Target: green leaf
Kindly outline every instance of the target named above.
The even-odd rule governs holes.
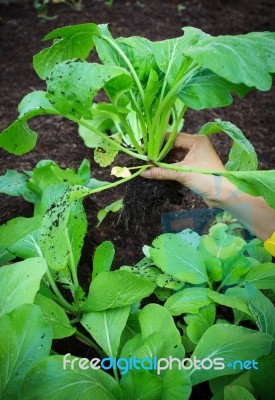
[[[84,234],[86,230],[87,224],[85,213],[79,199],[74,206],[73,203],[74,199],[81,197],[88,192],[84,187],[75,186],[66,190],[65,195],[58,201],[50,206],[43,218],[41,228],[39,240],[39,244],[48,263],[49,267],[57,271],[61,270],[68,264],[74,269],[73,263],[76,267],[81,250],[79,247],[74,255],[75,247],[80,246],[82,246]],[[79,231],[74,230],[74,227],[78,227]]]
[[[18,107],[20,121],[24,121],[36,116],[46,114],[59,114],[59,112],[55,109],[46,96],[46,92],[42,91],[35,91],[28,94],[23,98]]]
[[[19,173],[16,171],[11,170],[7,170],[6,174],[1,176],[0,177],[0,193],[6,194],[12,196],[19,196],[23,194],[26,190],[26,182],[29,178],[24,174]]]
[[[184,318],[184,320],[188,326],[187,325],[186,332],[188,337],[193,343],[197,344],[202,336],[206,331],[209,327],[213,325],[215,320],[216,312],[215,304],[210,304],[206,306],[199,309],[197,314],[193,315],[188,313]]]
[[[34,303],[38,305],[40,308],[44,319],[47,323],[52,329],[53,339],[60,339],[71,336],[75,333],[76,329],[73,327],[71,325],[67,315],[63,308],[58,305],[55,301],[40,294],[37,294]]]
[[[123,376],[120,383],[123,393],[123,398],[129,400],[160,400],[162,393],[162,380],[157,376],[155,376],[146,371],[141,370],[141,371],[132,370]]]
[[[185,240],[192,245],[195,249],[199,249],[199,245],[201,240],[201,236],[196,232],[190,229],[185,229],[177,233],[178,236]]]
[[[269,353],[272,343],[272,337],[267,334],[246,328],[232,325],[219,323],[210,327],[204,334],[200,340],[193,353],[191,358],[195,357],[200,360],[207,358],[213,359],[218,358],[222,358],[224,363],[224,369],[216,369],[212,368],[207,370],[203,369],[198,370],[192,369],[190,373],[192,384],[195,385],[201,382],[220,376],[234,374],[240,371],[239,363],[234,366],[234,362],[239,359],[242,363],[246,360],[255,360],[259,357]]]
[[[210,299],[219,304],[236,309],[245,313],[251,316],[252,315],[249,309],[247,295],[244,289],[235,287],[226,290],[225,294],[221,294],[214,291],[210,289],[207,289],[207,294]]]
[[[152,244],[153,246],[150,250],[150,256],[153,260],[156,266],[160,268],[165,273],[179,280],[195,284],[203,283],[207,281],[208,279],[203,259],[198,251],[195,250],[193,246],[186,241],[175,234],[168,234],[170,233],[161,235],[154,240]]]
[[[246,250],[249,256],[261,263],[267,263],[272,261],[272,255],[268,253],[264,246],[263,242],[258,239],[259,238],[255,238],[248,242],[248,243],[246,247]]]
[[[268,171],[235,171],[237,172],[229,171],[224,173],[220,173],[220,175],[224,176],[232,182],[240,190],[255,196],[262,196],[272,208],[275,208],[275,170],[270,170]]]
[[[99,31],[97,25],[90,23],[84,24],[64,27],[56,29],[44,37],[43,41],[55,39],[53,45],[43,50],[34,56],[33,61],[34,69],[41,79],[45,79],[57,63],[73,58],[86,59],[94,46],[94,42],[93,37],[99,34]]]
[[[223,107],[231,104],[233,100],[231,93],[232,92],[238,93],[239,97],[243,97],[247,93],[248,89],[245,85],[235,84],[224,79],[208,69],[201,69],[195,72],[179,89],[177,96],[189,107],[196,110],[200,110],[208,108],[219,107]]]
[[[154,101],[159,90],[159,80],[157,72],[153,69],[151,69],[145,91],[144,96],[144,107],[149,111]]]
[[[186,60],[186,58],[183,53],[184,46],[186,45],[186,38],[183,36],[181,37],[155,42],[152,45],[152,49],[157,64],[160,70],[166,74],[165,78],[171,87],[182,68],[183,65]]]
[[[92,398],[108,400],[117,400],[121,395],[121,390],[118,384],[113,377],[101,370],[96,370],[89,367],[89,360],[85,358],[80,367],[79,360],[72,365],[72,361],[76,358],[72,356],[66,356],[67,362],[64,369],[64,356],[55,355],[45,358],[35,365],[26,377],[23,383],[20,393],[20,400],[49,400],[47,399],[56,400],[64,399],[71,400],[75,399],[88,400]]]
[[[162,395],[161,400],[188,400],[191,393],[192,389],[190,378],[188,374],[185,370],[179,370],[173,369],[175,370],[167,370],[164,376],[163,387]]]
[[[214,257],[210,257],[205,260],[206,270],[207,268],[207,273],[211,282],[216,281],[220,281],[222,278],[222,271],[223,273],[222,267],[222,263],[220,259]]]
[[[139,334],[140,332],[140,326],[138,318],[139,308],[138,308],[140,304],[136,303],[131,306],[131,308],[129,316],[124,329],[121,336],[121,344],[120,342],[121,348],[125,345],[125,343],[128,341]],[[120,351],[120,355],[121,357],[121,353]]]
[[[38,258],[31,258],[27,260],[13,264],[0,267],[0,291],[1,295],[0,300],[0,316],[10,312],[20,305],[29,303],[29,304],[33,303],[36,294],[39,289],[41,280],[47,269],[45,259],[36,257]]]
[[[125,306],[125,307],[110,309],[102,311],[92,312],[86,313],[80,322],[96,341],[99,345],[109,357],[117,357],[120,344],[121,336],[126,324],[130,311],[130,306]]]
[[[81,184],[86,186],[89,182],[91,178],[91,172],[90,163],[88,159],[84,159],[78,169],[77,174],[79,176],[81,180]]]
[[[210,380],[209,383],[211,390],[213,394],[221,394],[221,399],[224,400],[224,388],[229,385],[237,385],[242,387],[249,391],[250,393],[255,394],[255,390],[252,385],[250,381],[250,379],[251,373],[253,369],[250,369],[243,373],[239,373],[235,375],[234,374],[230,375],[226,375]]]
[[[237,385],[229,385],[224,388],[224,400],[256,400],[254,396],[245,388],[241,386]]]
[[[104,208],[99,211],[97,215],[98,221],[99,221],[96,227],[99,227],[102,222],[109,213],[111,212],[115,213],[120,211],[123,205],[123,199],[120,199],[113,202]]]
[[[143,265],[141,262],[134,266],[124,266],[120,267],[120,270],[125,270],[130,272],[136,275],[155,283],[158,284],[157,279],[160,275],[160,271],[157,267],[154,267],[146,257]],[[147,260],[149,265],[147,267]],[[161,275],[164,276],[162,273]]]
[[[229,170],[256,170],[258,166],[257,155],[253,146],[246,138],[242,132],[238,127],[231,123],[227,121],[221,121],[220,119],[216,119],[215,122],[211,122],[206,124],[200,129],[199,133],[208,136],[220,132],[226,133],[233,141],[233,146],[230,152],[228,161],[225,167]]]
[[[31,182],[35,183],[39,188],[43,192],[50,186],[56,185],[62,183],[67,183],[67,185],[81,185],[82,181],[81,177],[77,174],[76,174],[74,170],[69,168],[64,169],[60,168],[57,164],[50,160],[43,160],[37,164],[33,171],[32,177],[31,178]]]
[[[88,225],[86,213],[83,205],[81,200],[77,200],[72,202],[70,208],[70,212],[68,220],[68,234],[70,245],[70,250],[71,256],[70,254],[69,264],[71,268],[75,268],[78,264],[82,253],[82,248],[84,243],[84,239],[86,234]]]
[[[271,289],[275,291],[275,267],[274,263],[269,262],[271,263],[257,264],[256,265],[251,267],[251,268],[245,277],[245,280],[250,282],[251,283],[258,289]]]
[[[261,332],[270,334],[275,340],[275,310],[274,306],[270,300],[249,282],[246,282],[245,285],[248,295],[248,301],[250,310],[256,321],[257,325]]]
[[[21,122],[20,120],[16,120],[7,128],[1,133],[0,138],[0,147],[9,152],[16,155],[21,155],[30,151],[35,147],[37,139],[37,133],[31,130],[25,121]]]
[[[202,237],[202,244],[203,246],[211,256],[213,256],[223,260],[232,256],[239,252],[244,246],[246,243],[244,239],[235,236],[227,233],[228,229],[228,225],[220,223],[217,223],[209,229],[209,234]]]
[[[51,329],[46,323],[43,318],[40,310],[38,306],[24,304],[11,312],[0,318],[0,331],[1,335],[0,348],[0,398],[7,400],[19,399],[19,392],[21,384],[26,375],[37,362],[49,354],[51,346]]]
[[[222,376],[209,380],[209,384],[211,391],[214,395],[218,394],[222,394],[221,398],[224,400],[223,397],[224,387],[230,384],[235,381],[235,377],[232,373],[232,375],[226,375]],[[235,375],[237,376],[241,376],[246,374],[246,373],[241,375],[237,374]]]
[[[149,338],[154,334],[159,337],[165,346],[165,351],[170,352],[181,345],[181,339],[180,334],[175,324],[173,319],[168,310],[164,307],[157,304],[148,304],[143,308],[139,314],[139,318],[142,338],[143,341]]]
[[[93,132],[93,128],[103,133],[111,132],[116,133],[121,130],[120,121],[116,108],[111,104],[105,103],[104,102],[97,104],[93,104],[91,110],[92,115],[92,119],[84,121],[91,126],[91,130],[83,126],[79,126],[79,133],[87,147],[94,148],[99,147],[104,141],[97,134]]]
[[[239,284],[243,279],[246,273],[250,270],[251,266],[251,261],[246,257],[239,253],[240,254],[237,253],[236,255],[225,260],[222,267],[222,286],[228,286],[236,284]]]
[[[100,311],[111,308],[117,308],[132,304],[150,295],[154,290],[156,286],[155,284],[145,279],[139,277],[127,271],[122,271],[119,270],[111,272],[101,272],[92,282],[87,299],[83,306],[83,312],[96,311]]]
[[[110,271],[114,257],[115,253],[115,250],[113,244],[109,241],[105,241],[98,246],[97,246],[93,259],[93,265],[92,280],[94,280],[98,274],[102,272],[106,272]]]
[[[275,392],[275,383],[274,379],[275,371],[275,355],[269,355],[261,357],[257,360],[258,362],[258,369],[253,369],[251,372],[251,377],[250,379],[253,386],[260,395],[261,400],[270,400],[270,395]]]
[[[89,63],[85,61],[81,62],[77,60],[70,60],[59,64],[53,69],[47,81],[47,85],[48,91],[47,95],[49,99],[58,111],[63,115],[71,114],[79,118],[82,117],[88,119],[92,118],[91,109],[92,101],[97,92],[109,81],[117,77],[123,78],[123,85],[117,87],[117,94],[125,92],[125,80],[128,80],[128,86],[130,87],[132,79],[125,69],[93,63]]]
[[[12,154],[21,155],[30,151],[35,147],[37,139],[37,133],[31,130],[26,121],[32,117],[44,114],[58,114],[60,113],[56,110],[45,96],[45,92],[41,91],[35,91],[25,96],[18,107],[19,113],[20,113],[18,119],[3,131],[0,136],[0,146]]]
[[[208,289],[201,287],[193,287],[191,288],[184,288],[183,290],[179,291],[174,294],[165,302],[165,306],[173,316],[178,315],[185,313],[189,313],[196,314],[199,310],[201,308],[210,304],[212,301],[208,296]]]
[[[154,56],[152,50],[153,43],[149,40],[143,37],[133,36],[134,37],[122,38],[116,39],[116,43],[120,46],[122,50],[130,61],[138,76],[141,82],[147,82],[152,69],[156,69],[156,64]]]
[[[274,50],[274,44],[275,36],[271,33],[266,34],[253,32],[244,35],[209,37],[204,39],[193,46],[184,50],[184,54],[190,57],[201,66],[211,70],[220,76],[231,82],[238,84],[243,83],[249,87],[255,87],[260,90],[265,91],[270,89],[272,83],[271,74],[274,70],[274,65],[269,57],[275,57]]]
[[[158,273],[157,277],[156,275],[156,280],[155,280],[158,286],[162,288],[164,287],[169,289],[178,290],[182,289],[183,285],[184,287],[184,282],[177,280],[166,274],[162,274]],[[151,267],[150,269],[152,269]]]
[[[42,219],[42,216],[38,216],[30,218],[17,217],[0,226],[0,242],[3,247],[7,250],[19,257],[23,258],[27,258],[32,257],[41,256],[41,251],[38,245],[37,241],[38,231],[40,227]]]

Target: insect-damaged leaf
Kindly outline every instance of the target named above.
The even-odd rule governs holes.
[[[69,26],[56,29],[44,37],[43,41],[54,40],[53,45],[43,50],[34,56],[33,61],[34,68],[40,78],[45,79],[49,74],[55,65],[59,62],[74,58],[78,58],[83,60],[87,58],[94,45],[94,36],[98,35],[99,30],[96,24],[90,23],[71,26]]]
[[[50,206],[43,219],[40,233],[39,244],[50,268],[58,271],[64,268],[69,263],[70,267],[73,268],[77,266],[79,260],[84,237],[87,226],[86,216],[81,201],[76,199],[83,197],[89,190],[80,186],[75,186],[68,189],[63,197],[56,203],[54,203]],[[75,200],[75,203],[71,203]]]
[[[116,96],[119,97],[126,89],[131,87],[132,79],[129,73],[125,70],[121,68],[112,66],[107,66],[94,63],[92,64],[85,61],[81,62],[75,59],[63,62],[57,65],[52,71],[47,80],[48,98],[59,112],[64,115],[70,114],[78,117],[82,117],[87,119],[92,118],[91,107],[93,98],[99,90],[108,82],[118,77],[124,79],[116,80]]]
[[[29,125],[24,121],[17,120],[13,123],[2,132],[0,136],[0,147],[13,154],[21,155],[30,151],[35,147],[37,138],[37,133],[30,129]]]

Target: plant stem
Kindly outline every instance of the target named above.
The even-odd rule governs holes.
[[[132,166],[134,167],[129,167],[126,169],[131,170],[132,170],[140,168],[140,166]],[[148,165],[143,165],[143,167],[150,168],[148,167],[153,167],[153,164],[146,164]]]
[[[148,157],[144,155],[136,153],[121,145],[114,140],[111,139],[107,136],[90,125],[86,122],[77,118],[73,117],[70,115],[71,116],[67,116],[67,118],[76,123],[83,126],[91,131],[100,137],[106,142],[110,144],[111,146],[116,148],[117,150],[122,151],[127,154],[135,158],[137,158],[143,160],[148,160]]]
[[[102,191],[113,188],[130,180],[133,179],[139,175],[147,169],[147,168],[152,165],[147,165],[145,166],[141,166],[140,169],[129,177],[121,179],[115,182],[107,184],[103,186],[94,189],[90,189],[90,190],[84,187],[81,187],[80,192],[80,194],[76,194],[76,196],[75,197],[73,192],[71,195],[71,201],[82,198],[86,196],[101,192]]]
[[[152,125],[152,129],[153,133],[158,131],[157,127],[159,119],[160,119],[162,114],[168,112],[175,101],[177,97],[177,93],[179,89],[183,84],[185,82],[189,79],[198,68],[197,64],[189,69],[184,76],[183,76],[175,83],[159,105],[156,113],[153,120]],[[164,141],[164,138],[162,134],[160,140]],[[150,159],[150,155],[149,153],[149,157]],[[150,148],[150,143],[149,146]]]
[[[129,126],[125,117],[121,114],[120,113],[120,118],[124,128],[126,132],[130,138],[132,143],[138,152],[140,154],[144,154],[143,150],[137,141],[132,130]]]
[[[108,37],[104,35],[102,35],[102,39],[107,41],[118,53],[122,58],[128,67],[133,78],[135,82],[141,97],[143,103],[144,105],[144,98],[145,96],[144,91],[138,76],[131,62],[120,47],[117,44],[114,39]],[[138,112],[142,130],[144,144],[145,150],[147,147],[147,131],[145,122],[143,116],[142,112],[131,90],[131,96],[132,100],[134,103]]]
[[[197,168],[192,168],[182,167],[176,166],[172,164],[162,163],[163,162],[154,161],[154,164],[157,166],[168,169],[177,171],[188,172],[195,172],[210,175],[230,176],[230,171],[221,171],[209,170],[205,170]]]
[[[57,297],[60,304],[63,307],[72,314],[75,315],[76,315],[76,311],[73,306],[69,303],[65,299],[60,292],[57,286],[55,281],[52,276],[51,272],[48,267],[46,274],[49,283],[54,293]]]
[[[181,112],[178,116],[174,125],[174,127],[165,145],[161,151],[158,156],[158,160],[160,160],[164,158],[170,150],[178,133],[178,127],[187,109],[187,107],[185,104]]]
[[[119,379],[117,369],[113,367],[113,371],[115,379],[119,384]]]
[[[80,332],[77,330],[76,329],[75,333],[78,338],[86,344],[88,345],[95,350],[99,354],[102,359],[103,357],[104,359],[105,355],[101,348],[95,343]]]
[[[72,276],[72,279],[75,287],[78,287],[79,285],[77,274],[77,270],[73,256],[73,251],[71,245],[70,239],[68,234],[68,230],[66,229],[65,231],[66,243],[68,247],[69,251],[69,260],[70,260],[69,264]]]

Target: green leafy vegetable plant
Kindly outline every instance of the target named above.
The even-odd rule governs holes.
[[[72,183],[76,179],[83,179],[88,186],[91,181],[83,163],[76,174],[70,170],[62,170],[52,162],[48,161],[39,164],[33,172],[26,188],[26,179],[19,188],[23,196],[32,188],[38,195],[44,184],[42,196],[34,197],[35,215],[31,218],[18,217],[0,227],[2,250],[0,277],[0,330],[2,337],[0,367],[0,396],[4,399],[67,399],[69,395],[84,400],[93,396],[115,400],[189,399],[194,386],[208,380],[213,394],[225,398],[236,391],[251,398],[258,393],[265,395],[273,383],[264,366],[272,368],[274,357],[274,308],[266,291],[275,289],[275,267],[259,240],[247,241],[229,231],[227,225],[218,222],[211,228],[209,234],[201,237],[193,231],[184,231],[178,235],[164,234],[155,239],[151,247],[144,247],[146,257],[133,267],[123,267],[115,271],[111,271],[115,251],[111,242],[103,242],[95,251],[89,290],[85,293],[78,281],[77,270],[87,224],[76,188],[67,182],[60,182],[66,175]],[[90,360],[77,355],[51,353],[52,339],[61,340],[69,337],[79,339],[92,349],[94,356],[107,368],[97,369],[87,367]],[[196,368],[195,359],[214,363],[216,359],[223,360],[223,369]],[[10,183],[4,178],[10,193],[18,195],[16,189],[19,176],[9,173]],[[263,366],[260,370],[241,367],[252,360]],[[151,294],[157,295],[159,304],[147,300]],[[190,360],[185,369],[178,366],[185,358]],[[133,367],[133,360],[142,360],[142,367]],[[171,357],[174,361],[173,368],[166,368]],[[141,304],[145,298],[147,305]]]
[[[188,230],[176,235],[166,234],[157,237],[150,246],[144,246],[145,257],[135,266],[122,266],[119,270],[111,271],[115,248],[111,242],[103,242],[95,251],[91,273],[89,289],[85,291],[79,279],[78,269],[87,226],[87,218],[82,202],[84,197],[113,187],[134,178],[151,165],[176,168],[162,161],[172,147],[187,108],[200,109],[230,105],[233,91],[241,96],[254,88],[264,91],[271,87],[271,76],[274,71],[274,34],[267,32],[235,36],[212,37],[195,28],[185,28],[184,36],[156,43],[137,37],[113,39],[106,25],[85,24],[56,29],[44,38],[54,43],[34,57],[34,67],[39,76],[46,81],[47,91],[36,91],[27,95],[19,105],[19,118],[0,134],[0,145],[9,152],[20,155],[34,148],[38,135],[28,127],[28,119],[43,114],[62,115],[78,124],[85,143],[94,149],[95,160],[103,167],[112,163],[119,150],[145,163],[134,172],[126,168],[114,170],[122,178],[113,183],[99,181],[91,177],[89,162],[85,159],[77,171],[61,168],[50,160],[41,161],[32,171],[21,173],[10,170],[0,178],[0,191],[6,195],[21,196],[34,205],[33,217],[16,217],[0,227],[0,331],[1,335],[0,380],[0,398],[33,400],[78,398],[84,400],[91,398],[126,400],[166,400],[189,399],[193,386],[209,381],[214,398],[234,398],[238,393],[249,399],[266,396],[272,385],[268,371],[274,371],[274,308],[272,304],[275,287],[274,263],[258,240],[247,241],[235,234],[234,229],[219,221],[204,237]],[[229,122],[217,120],[202,126],[200,134],[209,135],[222,131],[234,140],[225,172],[197,170],[202,173],[224,175],[244,191],[265,197],[269,204],[274,208],[274,171],[258,171],[255,151],[239,129]],[[85,344],[102,363],[104,359],[122,359],[120,366],[111,363],[107,370],[86,367],[89,360],[69,354],[56,354],[52,341],[69,337],[76,338]],[[172,358],[182,361],[187,355],[191,368],[181,368],[178,362],[168,370],[161,363],[157,369],[152,362]],[[196,368],[196,360],[208,360],[207,364],[223,358],[223,368]],[[85,62],[94,46],[102,64]],[[122,206],[119,201],[102,210],[99,219]],[[142,361],[142,369],[128,367],[133,356]],[[110,102],[96,102],[96,96],[103,89]],[[243,367],[247,361],[264,367],[259,370]],[[166,131],[171,134],[165,142]]]
[[[233,103],[232,92],[242,97],[254,88],[265,92],[271,88],[274,65],[275,33],[265,32],[256,32],[243,35],[214,37],[195,28],[190,27],[184,28],[184,35],[177,38],[154,42],[142,37],[131,37],[114,39],[107,26],[89,23],[80,25],[58,28],[45,36],[44,41],[53,41],[53,44],[34,56],[34,68],[38,75],[46,81],[47,91],[33,91],[23,99],[19,106],[19,118],[1,133],[0,145],[8,151],[19,155],[31,150],[35,145],[38,135],[28,127],[27,122],[30,118],[43,114],[61,115],[77,123],[80,127],[79,132],[87,146],[94,148],[94,158],[102,166],[110,166],[119,150],[145,163],[145,169],[154,164],[170,169],[187,170],[167,164],[162,161],[171,149],[177,134],[182,127],[184,114],[188,108],[199,110],[215,107],[224,107]],[[199,133],[203,135],[210,135],[224,131],[233,141],[226,172],[192,169],[188,170],[225,176],[242,190],[256,196],[264,196],[269,205],[274,207],[274,171],[257,171],[257,158],[253,147],[238,128],[229,122],[217,120],[203,126]],[[94,47],[101,63],[86,62],[86,60]],[[96,95],[103,90],[108,98],[108,102],[98,102]],[[166,132],[170,133],[169,139],[165,141]],[[144,170],[138,167],[138,175]]]

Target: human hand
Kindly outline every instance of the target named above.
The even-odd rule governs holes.
[[[208,206],[216,206],[222,203],[223,199],[229,195],[231,190],[236,189],[228,180],[219,176],[207,175],[195,172],[185,172],[156,167],[153,167],[143,172],[141,176],[148,179],[167,180],[174,180],[180,182],[194,192],[201,196]],[[208,137],[200,135],[192,135],[184,133],[179,133],[174,143],[174,147],[172,151],[179,162],[172,164],[175,166],[190,168],[194,168],[217,171],[225,171],[225,167],[217,154]]]

